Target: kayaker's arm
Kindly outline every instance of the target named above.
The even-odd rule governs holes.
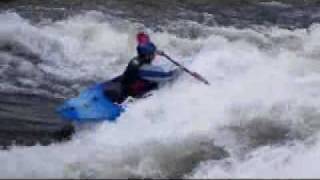
[[[128,85],[130,84],[137,79],[138,79],[138,73],[140,68],[142,64],[141,63],[137,58],[133,58],[129,63],[126,69],[123,74],[123,77],[122,82],[124,85]]]
[[[169,71],[165,71],[162,67],[158,66],[150,65],[146,65],[142,66],[139,72],[140,77],[143,79],[150,81],[157,82],[157,83],[170,81],[174,79],[180,74],[181,70],[177,69]]]

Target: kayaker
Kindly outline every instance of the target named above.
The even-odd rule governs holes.
[[[136,35],[138,45],[136,48],[137,52],[137,56],[131,59],[122,75],[115,78],[110,82],[106,83],[105,95],[109,97],[112,101],[118,103],[122,103],[126,98],[130,96],[136,98],[142,97],[146,93],[150,91],[158,88],[160,84],[167,82],[174,79],[181,71],[177,69],[169,71],[164,70],[161,66],[157,66],[152,64],[153,60],[155,59],[156,55],[163,55],[162,51],[157,50],[157,48],[150,40],[149,36],[145,32],[141,32]]]
[[[160,66],[153,65],[152,63],[158,53],[161,55],[161,51],[157,51],[156,47],[153,43],[148,40],[138,44],[137,48],[137,52],[138,56],[137,56],[130,60],[130,61],[122,76],[121,81],[124,96],[140,97],[151,90],[158,88],[159,84],[165,82],[169,81],[173,79],[177,76],[180,71],[177,69],[169,71],[166,71]]]

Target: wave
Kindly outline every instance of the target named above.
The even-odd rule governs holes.
[[[0,151],[0,160],[7,166],[0,167],[1,177],[30,178],[83,178],[174,177],[209,178],[224,177],[291,177],[295,175],[302,177],[315,177],[319,174],[311,166],[319,162],[316,157],[309,166],[299,166],[299,161],[305,164],[318,155],[319,109],[320,87],[318,42],[317,41],[320,28],[319,24],[313,24],[308,30],[302,29],[288,30],[277,27],[255,27],[243,29],[232,27],[210,27],[192,22],[178,21],[167,27],[167,31],[155,32],[147,28],[154,42],[162,49],[189,68],[200,73],[210,81],[211,86],[206,86],[186,75],[181,76],[176,83],[166,86],[147,99],[143,99],[128,105],[128,110],[121,116],[116,124],[104,122],[78,132],[71,141],[48,146],[14,147],[8,151]],[[0,29],[1,61],[1,90],[13,88],[36,93],[45,92],[50,95],[68,96],[70,91],[79,91],[88,84],[110,78],[122,71],[134,52],[134,33],[139,27],[136,23],[124,22],[115,25],[105,20],[103,14],[96,12],[90,12],[60,21],[41,24],[33,24],[13,13],[0,14]],[[174,33],[169,30],[182,27],[195,29],[203,34],[194,38],[187,38]],[[156,62],[171,66],[168,62],[159,58]]]

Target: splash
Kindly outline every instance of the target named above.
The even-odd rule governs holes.
[[[166,32],[150,32],[153,41],[162,49],[189,68],[200,73],[210,81],[211,86],[206,86],[187,75],[181,76],[175,83],[165,86],[151,97],[129,104],[127,112],[122,115],[115,124],[105,122],[77,132],[70,142],[47,146],[21,147],[13,147],[10,151],[0,151],[0,161],[7,165],[0,167],[1,178],[81,178],[178,177],[214,178],[219,177],[235,178],[240,177],[292,177],[296,174],[300,177],[317,177],[317,172],[310,166],[299,166],[299,161],[306,163],[313,157],[318,157],[319,108],[320,104],[318,46],[317,38],[320,30],[319,25],[315,24],[308,31],[301,29],[291,31],[275,27],[258,29],[254,28],[244,29],[198,26],[203,35],[194,39],[182,38]],[[16,49],[1,51],[4,61],[0,62],[7,68],[20,67],[13,70],[15,78],[0,84],[16,87],[22,87],[12,82],[21,77],[18,72],[30,73],[30,78],[25,79],[24,83],[35,86],[34,90],[43,90],[41,85],[48,77],[59,82],[67,82],[62,87],[68,88],[75,83],[73,88],[86,86],[84,81],[98,81],[120,73],[129,59],[120,56],[127,53],[129,48],[127,43],[132,31],[122,26],[114,26],[98,13],[88,13],[57,22],[33,25],[15,14],[0,14],[0,24],[11,22],[0,30],[0,44],[12,44],[22,52],[30,52],[39,56],[39,61],[33,62],[25,56],[16,57]],[[56,88],[53,92],[65,94],[63,89]],[[157,63],[169,64],[164,59],[158,59]],[[319,159],[313,158],[312,165],[317,164]],[[11,66],[11,62],[16,62],[17,66]],[[4,68],[1,73],[8,75]],[[39,71],[39,75],[31,75]],[[50,88],[57,85],[49,84]],[[295,171],[299,167],[300,173]]]

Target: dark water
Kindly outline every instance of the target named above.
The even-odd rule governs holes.
[[[0,144],[5,148],[11,144],[24,145],[33,145],[37,143],[44,145],[50,144],[52,142],[67,140],[70,138],[73,128],[71,124],[63,122],[59,119],[55,113],[55,108],[59,101],[55,99],[48,99],[48,98],[30,95],[16,94],[8,94],[0,93],[0,120],[1,124],[0,131]]]
[[[24,0],[9,0],[0,2],[0,12],[14,12],[36,24],[45,20],[56,21],[91,10],[102,12],[107,15],[105,18],[112,21],[123,20],[127,20],[141,23],[155,31],[168,31],[184,37],[195,38],[202,35],[193,28],[186,28],[180,27],[171,28],[170,24],[178,20],[188,20],[211,26],[233,26],[239,28],[245,28],[259,25],[266,26],[278,26],[289,29],[300,28],[307,28],[313,23],[320,22],[320,15],[318,15],[320,8],[320,1],[284,1],[271,3],[266,1],[223,1],[169,0],[87,0],[53,0],[49,1],[39,0],[32,0],[28,1]],[[66,123],[57,117],[55,113],[55,107],[62,101],[55,98],[49,98],[44,96],[27,93],[11,93],[0,93],[0,145],[7,146],[13,143],[21,145],[33,145],[37,142],[43,144],[49,144],[54,141],[68,140],[71,136],[73,131],[72,125]],[[16,55],[31,59],[37,64],[39,57],[31,53],[16,54]],[[0,47],[2,52],[8,52],[12,53],[12,49],[7,47]],[[7,78],[2,74],[1,81],[14,81],[14,79]],[[62,93],[57,89],[50,89],[55,93]]]
[[[67,0],[63,1],[59,0],[46,1],[38,0],[27,1],[23,0],[16,1],[12,0],[6,2],[2,2],[0,9],[19,12],[22,16],[37,22],[47,18],[54,20],[60,20],[72,15],[91,10],[99,11],[114,17],[125,19],[132,21],[139,22],[156,30],[160,30],[170,22],[176,20],[190,20],[209,25],[217,25],[241,27],[247,27],[253,25],[263,25],[268,26],[277,25],[282,27],[293,28],[302,27],[307,28],[312,22],[319,22],[320,18],[317,14],[320,8],[320,2],[316,0],[303,1],[297,0],[268,1],[248,0],[227,0],[225,1],[221,0],[217,1],[203,0],[198,1],[192,0],[164,0],[160,1],[154,0],[105,0],[91,0],[93,1]]]

